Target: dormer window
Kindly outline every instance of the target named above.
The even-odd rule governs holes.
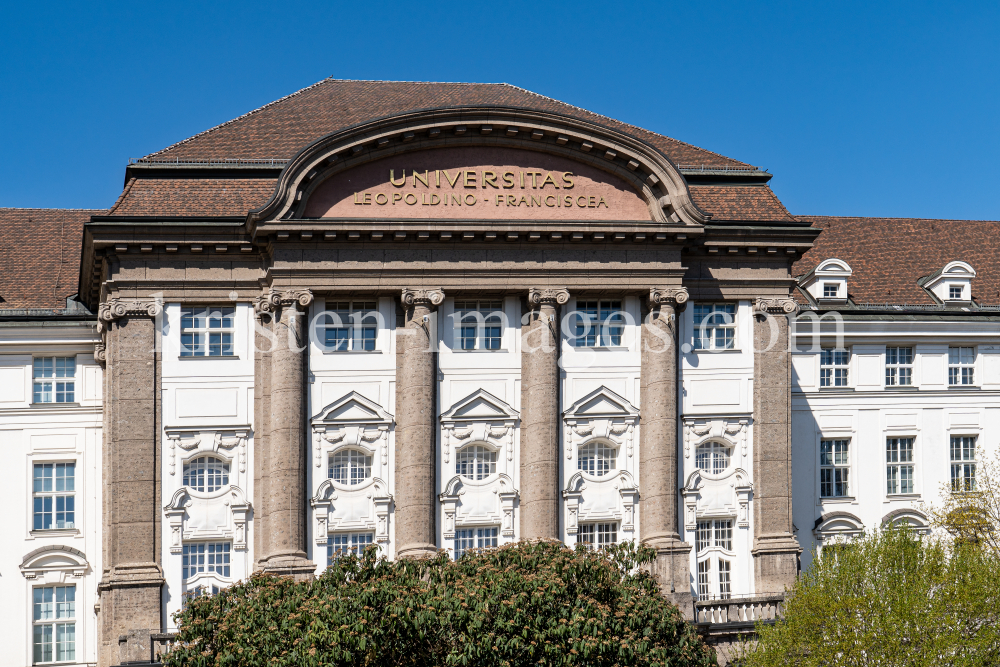
[[[839,294],[839,285],[836,283],[824,283],[823,288],[823,297],[833,299],[837,298]]]
[[[972,280],[976,277],[976,273],[972,266],[963,261],[952,261],[936,272],[918,280],[918,284],[928,292],[937,303],[962,302],[972,302]]]
[[[962,285],[951,284],[949,287],[949,299],[954,300],[962,300],[964,295],[964,289]]]
[[[848,287],[847,282],[853,273],[851,267],[845,262],[839,259],[831,258],[823,261],[812,271],[799,279],[799,283],[802,289],[806,290],[813,299],[831,301],[846,301],[848,297]]]

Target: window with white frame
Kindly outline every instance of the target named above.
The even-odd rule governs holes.
[[[377,303],[373,301],[346,301],[344,302],[326,302],[327,310],[325,314],[324,339],[326,349],[333,351],[374,351],[376,347],[376,340],[379,318]]]
[[[826,498],[844,497],[849,495],[849,486],[848,482],[850,465],[849,458],[849,447],[850,441],[845,439],[820,440],[820,496]]]
[[[721,474],[729,467],[730,459],[730,448],[722,443],[716,442],[709,442],[698,446],[696,450],[696,466],[703,471],[712,474]]]
[[[836,299],[839,295],[839,283],[832,283],[828,282],[823,284],[823,298],[831,298]]]
[[[459,450],[456,454],[456,474],[471,480],[483,480],[496,473],[497,452],[482,445],[470,445]]]
[[[886,440],[886,450],[887,494],[914,494],[914,463],[913,451],[914,437],[893,437]]]
[[[328,474],[329,478],[338,483],[351,486],[360,484],[371,477],[372,456],[357,449],[341,449],[330,456]]]
[[[605,347],[621,345],[625,322],[625,317],[620,300],[597,300],[589,301],[577,300],[574,315],[574,332],[573,345],[577,347]]]
[[[885,386],[908,386],[912,385],[913,358],[913,348],[909,347],[886,347]]]
[[[183,579],[186,581],[201,573],[213,573],[220,577],[230,578],[230,562],[231,544],[227,542],[211,543],[191,543],[183,545],[182,561]]]
[[[32,490],[33,514],[32,530],[54,530],[75,528],[75,462],[55,462],[51,463],[34,463],[33,468],[33,486]]]
[[[735,348],[736,332],[736,304],[719,303],[715,304],[695,304],[693,313],[694,319],[694,350],[726,350]]]
[[[459,529],[455,531],[455,541],[454,556],[455,560],[460,559],[465,552],[472,549],[481,549],[494,548],[498,546],[499,528],[494,526],[485,526]]]
[[[710,597],[711,583],[711,560],[698,561],[698,595],[699,599],[706,599]]]
[[[460,350],[497,350],[501,348],[503,321],[503,300],[482,301],[470,300],[455,301],[455,320],[459,335],[458,340]]]
[[[352,554],[358,556],[362,555],[368,546],[374,545],[374,533],[368,532],[360,532],[358,533],[338,533],[329,535],[327,543],[327,564],[330,565],[338,557],[348,554]]]
[[[33,664],[75,661],[76,655],[75,595],[76,591],[75,585],[36,587],[32,589],[33,625],[32,632]]]
[[[964,286],[961,284],[949,284],[948,292],[950,300],[964,300]]]
[[[974,347],[949,347],[949,385],[954,386],[969,386],[974,384],[975,375],[974,370],[976,355],[976,351]]]
[[[951,484],[952,491],[960,492],[971,491],[976,491],[976,436],[952,436],[950,440]]]
[[[600,477],[608,474],[616,468],[617,449],[603,442],[595,442],[580,448],[578,456],[578,470]]]
[[[697,522],[696,539],[696,552],[699,556],[698,569],[698,595],[702,600],[715,596],[727,600],[732,594],[731,561],[721,555],[718,551],[733,552],[733,519],[704,519]],[[717,552],[707,556],[711,549]]]
[[[201,456],[183,464],[183,484],[197,492],[216,492],[229,484],[230,464],[214,456]]]
[[[820,356],[820,387],[848,387],[850,354],[849,350],[844,348],[822,348]]]
[[[75,357],[35,357],[33,361],[33,403],[75,403],[75,383],[76,361]]]
[[[713,547],[733,552],[733,519],[698,520],[696,536],[696,552],[700,553]]]
[[[225,307],[209,306],[207,307],[187,307],[181,309],[181,357],[218,357],[235,356],[235,307]]]
[[[618,525],[615,521],[610,523],[592,523],[580,524],[578,527],[577,542],[584,545],[589,549],[602,549],[617,543],[617,533]]]

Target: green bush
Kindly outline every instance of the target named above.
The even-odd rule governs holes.
[[[370,548],[363,557],[342,556],[315,581],[296,583],[288,579],[257,574],[213,597],[192,598],[177,617],[179,631],[177,646],[165,657],[165,664],[176,667],[310,667],[323,665],[396,666],[492,665],[699,666],[716,664],[714,650],[704,645],[676,607],[663,597],[651,576],[637,568],[653,559],[653,550],[627,543],[604,552],[574,551],[556,542],[521,543],[481,552],[470,552],[454,563],[443,553],[433,560],[389,562]]]

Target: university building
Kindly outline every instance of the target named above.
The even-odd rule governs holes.
[[[0,574],[6,600],[0,641],[16,664],[117,664],[149,652],[137,631],[168,632],[187,595],[211,594],[259,569],[302,578],[320,573],[337,554],[374,545],[389,558],[416,557],[544,538],[594,547],[632,539],[654,546],[661,588],[694,620],[726,626],[772,610],[816,548],[901,520],[926,531],[924,506],[952,485],[974,485],[977,459],[996,448],[1000,424],[1000,289],[995,222],[811,217],[787,212],[759,168],[508,85],[340,81],[329,79],[129,164],[120,197],[106,210],[0,210],[6,277],[0,291],[0,429],[5,456]]]

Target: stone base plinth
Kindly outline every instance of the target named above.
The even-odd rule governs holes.
[[[656,559],[647,566],[648,571],[656,577],[660,585],[661,593],[679,607],[686,620],[693,620],[693,601],[690,559],[691,545],[677,538],[653,538],[644,543],[656,550]]]
[[[396,558],[411,559],[421,559],[434,558],[438,554],[440,550],[436,545],[427,543],[412,543],[401,546],[396,552]]]
[[[756,594],[773,593],[781,593],[792,587],[798,576],[799,558],[802,550],[795,537],[789,534],[761,536],[756,539],[752,553],[754,560],[755,588]]]
[[[316,565],[303,554],[291,554],[289,555],[275,555],[259,562],[256,569],[260,571],[278,576],[290,576],[296,581],[308,581],[315,577]]]
[[[165,582],[161,568],[155,563],[138,563],[116,566],[107,571],[98,586],[100,600],[99,615],[100,643],[98,661],[100,667],[109,666],[132,660],[132,654],[145,656],[134,659],[150,660],[150,656],[145,654],[150,646],[135,644],[122,644],[125,655],[120,654],[119,638],[138,628],[149,628],[158,630],[162,627],[161,616],[161,591]]]

